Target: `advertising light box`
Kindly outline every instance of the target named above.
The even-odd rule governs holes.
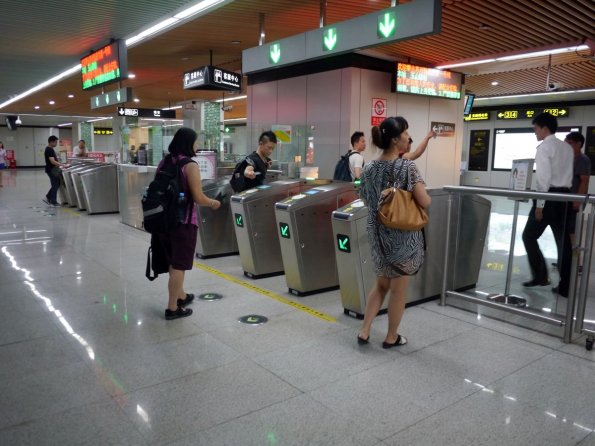
[[[440,70],[403,63],[398,63],[396,73],[393,77],[392,91],[394,92],[445,98],[457,100],[461,100],[462,74],[450,71]]]
[[[127,64],[127,51],[125,41],[121,40],[117,40],[80,59],[81,68],[82,84],[83,91],[124,79],[128,77]]]

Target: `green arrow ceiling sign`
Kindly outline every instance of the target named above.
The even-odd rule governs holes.
[[[323,51],[330,51],[334,50],[337,44],[338,38],[336,28],[332,27],[325,30],[323,36]]]
[[[378,16],[378,22],[377,31],[378,37],[383,38],[388,38],[394,36],[396,32],[396,14],[393,12],[386,12]]]
[[[372,48],[403,40],[440,33],[441,29],[442,0],[414,0],[397,6],[382,9],[351,19],[335,23],[327,27],[319,28],[279,40],[267,45],[262,45],[247,49],[242,52],[242,66],[244,74],[268,70],[275,66],[285,66],[351,52],[362,49]]]
[[[270,45],[269,50],[269,58],[271,63],[275,64],[279,63],[279,62],[281,58],[281,47],[279,43],[275,43]]]

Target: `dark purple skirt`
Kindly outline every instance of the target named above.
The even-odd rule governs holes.
[[[179,270],[191,270],[193,267],[197,236],[197,226],[190,224],[183,224],[175,231],[168,234],[160,234],[160,240],[164,249],[168,264],[174,269]]]

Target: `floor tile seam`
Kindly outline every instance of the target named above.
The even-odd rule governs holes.
[[[442,312],[432,310],[430,307],[424,306],[425,307],[420,307],[420,308],[430,312],[437,315],[443,316],[447,318],[452,319],[459,322],[463,322],[467,323],[471,325],[480,326],[477,322],[474,321],[472,322],[456,317],[452,315],[441,313]],[[452,306],[450,306],[447,304],[444,306],[447,307],[464,312],[463,314],[473,314],[473,312],[468,311]]]
[[[588,364],[593,368],[595,373],[595,357],[592,359],[588,359],[578,355],[571,353],[573,352],[568,352],[560,350],[555,350],[555,351],[551,353],[559,353],[568,356],[572,357],[572,358],[581,360]],[[569,344],[564,344],[567,345]]]

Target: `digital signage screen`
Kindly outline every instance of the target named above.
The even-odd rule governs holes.
[[[435,97],[439,97],[457,100],[461,100],[462,78],[462,74],[454,72],[423,67],[409,64],[398,63],[396,73],[393,77],[392,92],[403,93]]]
[[[127,52],[126,45],[124,40],[117,40],[84,57],[80,61],[81,65],[82,89],[87,90],[121,80],[127,78],[128,74],[127,67]]]
[[[537,140],[533,128],[508,128],[506,129],[495,129],[494,144],[494,152],[492,166],[492,170],[511,170],[513,159],[534,159],[536,154],[537,147],[541,142]],[[572,131],[581,131],[581,127],[558,127],[555,137],[563,141],[568,133]]]
[[[469,94],[465,94],[464,115],[464,116],[468,116],[471,112],[473,105],[475,97],[475,94],[467,93]]]

